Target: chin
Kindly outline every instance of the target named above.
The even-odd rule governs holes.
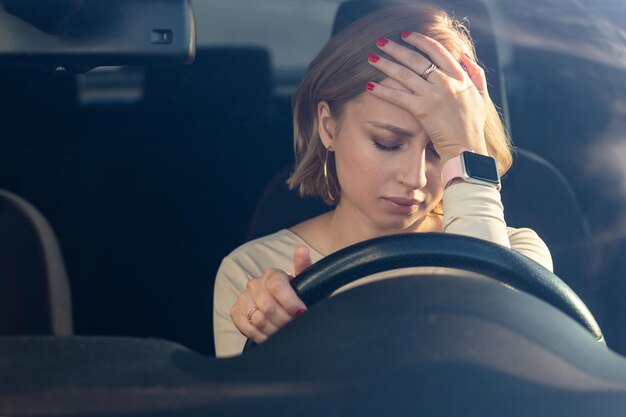
[[[407,233],[412,232],[415,224],[420,222],[424,217],[411,217],[393,216],[396,218],[387,219],[383,222],[381,222],[381,229],[382,229],[391,233]]]

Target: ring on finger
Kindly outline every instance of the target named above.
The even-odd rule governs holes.
[[[431,63],[431,64],[420,76],[425,80],[427,80],[430,74],[435,71],[438,67],[433,63]]]
[[[252,317],[255,312],[259,310],[260,309],[256,306],[255,306],[248,312],[247,316],[247,320],[252,326]]]

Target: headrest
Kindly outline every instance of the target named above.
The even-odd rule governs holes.
[[[331,37],[338,33],[353,22],[365,16],[366,15],[384,7],[385,5],[389,5],[389,2],[385,2],[381,0],[350,0],[340,4],[335,16],[335,18],[332,29]]]

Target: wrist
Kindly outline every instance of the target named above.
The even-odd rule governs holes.
[[[472,149],[468,148],[461,148],[450,151],[448,151],[444,153],[440,153],[440,162],[443,167],[449,160],[450,160],[460,155],[462,152],[467,151],[472,151]]]
[[[441,175],[444,189],[451,185],[455,181],[461,181],[494,187],[500,190],[500,179],[496,161],[493,157],[486,155],[481,155],[473,152],[463,151],[458,155],[449,159],[443,163]]]
[[[470,151],[477,154],[488,156],[490,156],[488,152],[486,141],[483,134],[463,138],[455,144],[451,144],[442,149],[438,152],[443,163],[452,158],[456,157],[465,151]]]
[[[445,187],[445,189],[446,189],[456,184],[465,183],[466,183],[465,181],[460,178],[454,178],[453,180],[448,183]]]
[[[440,159],[442,164],[444,164],[451,159],[457,157],[462,153],[466,151],[469,151],[473,153],[482,155],[487,156],[492,156],[488,152],[485,146],[473,147],[467,146],[465,147],[457,147],[445,151],[440,153]]]

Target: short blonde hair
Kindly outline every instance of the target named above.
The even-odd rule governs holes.
[[[293,98],[294,143],[296,162],[295,170],[287,181],[290,189],[298,188],[301,196],[320,196],[328,205],[337,204],[341,190],[336,173],[333,152],[328,153],[318,134],[317,104],[326,101],[334,118],[340,123],[347,104],[364,93],[365,84],[371,81],[379,83],[387,76],[367,63],[367,56],[371,53],[387,56],[375,46],[376,38],[383,37],[401,43],[400,33],[404,31],[415,31],[426,35],[440,42],[459,63],[464,52],[476,61],[475,50],[469,32],[463,23],[451,17],[442,9],[429,5],[417,3],[398,5],[382,9],[359,19],[331,38],[310,65]],[[502,123],[499,112],[489,100],[484,131],[489,153],[497,160],[501,176],[509,169],[512,163],[511,145]],[[328,158],[328,182],[324,177],[324,158]],[[331,200],[328,192],[337,198]]]

